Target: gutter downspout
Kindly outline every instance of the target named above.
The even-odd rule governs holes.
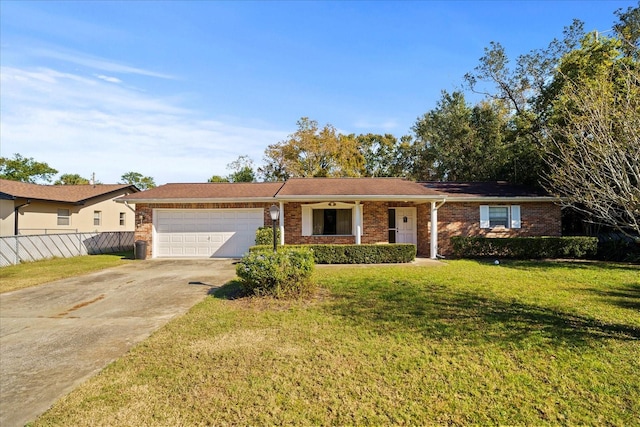
[[[446,201],[446,199],[437,204],[436,200],[431,202],[431,221],[430,244],[430,259],[437,259],[438,245],[437,214],[438,210]]]
[[[26,203],[20,205],[14,208],[14,235],[18,236],[19,230],[19,209],[25,206],[26,206],[30,205],[31,201],[30,199],[27,199]]]

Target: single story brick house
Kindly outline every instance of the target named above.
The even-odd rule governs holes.
[[[0,236],[106,231],[134,231],[135,206],[113,202],[116,198],[138,192],[138,188],[133,185],[124,184],[44,185],[0,179]]]
[[[281,244],[363,244],[414,243],[420,256],[451,255],[450,237],[457,236],[511,237],[516,236],[559,236],[561,232],[561,211],[556,199],[542,192],[501,182],[464,183],[460,182],[415,182],[399,178],[294,178],[284,182],[258,183],[210,183],[168,184],[119,198],[121,202],[136,203],[136,228],[135,239],[147,241],[147,257],[240,257],[253,244],[257,227],[273,225],[268,209],[274,204],[280,211],[279,222]]]

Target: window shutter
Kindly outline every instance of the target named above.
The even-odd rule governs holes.
[[[312,207],[302,205],[302,236],[312,236],[312,224],[313,222]]]
[[[521,223],[520,206],[518,205],[512,205],[511,208],[511,228],[521,228]]]
[[[480,228],[490,228],[489,213],[489,206],[487,205],[481,205],[480,208]]]

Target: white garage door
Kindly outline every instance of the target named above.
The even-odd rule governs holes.
[[[216,210],[156,210],[154,215],[156,232],[156,256],[161,257],[240,257],[254,244],[256,231],[259,227],[264,225],[263,209],[218,209]]]

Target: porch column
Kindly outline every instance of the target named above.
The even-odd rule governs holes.
[[[355,202],[356,225],[356,230],[355,243],[358,245],[362,244],[361,243],[362,225],[362,211],[361,206],[359,201]]]
[[[439,202],[433,201],[431,203],[431,221],[430,244],[430,259],[437,259],[438,245],[438,240],[437,217],[438,210],[446,201],[446,199]]]
[[[431,219],[430,242],[430,259],[437,259],[438,242],[437,221],[437,211],[436,202],[432,200],[431,205]]]
[[[284,228],[284,215],[285,217],[284,208],[284,202],[280,201],[279,204],[279,209],[280,213],[279,218],[280,243],[281,246],[283,246],[285,241]]]

